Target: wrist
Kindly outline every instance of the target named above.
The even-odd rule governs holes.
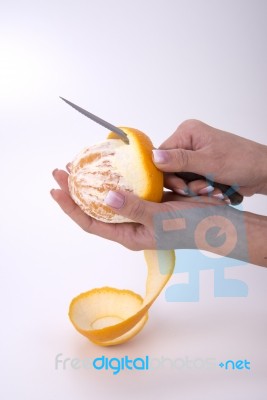
[[[266,245],[267,225],[267,217],[265,216],[255,214],[248,212],[244,212],[244,218],[246,229],[246,233],[248,250],[249,262],[256,265],[263,266],[267,267],[267,254]]]
[[[259,151],[260,156],[257,161],[257,163],[259,167],[259,173],[258,180],[259,178],[259,183],[257,191],[258,194],[263,194],[267,195],[267,146],[265,145],[259,145],[260,147],[260,153]]]

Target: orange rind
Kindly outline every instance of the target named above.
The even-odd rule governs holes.
[[[143,199],[156,202],[161,202],[163,191],[163,174],[155,166],[151,158],[153,146],[151,141],[144,133],[132,128],[122,128],[129,138],[129,146],[121,141],[116,134],[110,133],[106,141],[82,151],[73,161],[69,178],[69,188],[71,196],[84,212],[96,219],[109,223],[129,222],[129,220],[117,214],[103,203],[109,190],[121,189],[131,191]],[[79,332],[97,345],[108,346],[124,343],[135,336],[144,326],[148,318],[148,311],[172,275],[175,264],[175,255],[173,250],[143,250],[147,266],[147,272],[146,293],[144,298],[130,290],[121,290],[109,287],[97,288],[81,294],[73,299],[69,308],[69,316],[72,323]]]
[[[116,134],[110,133],[104,142],[85,148],[75,159],[71,165],[71,172],[69,178],[69,187],[70,193],[73,199],[85,213],[101,221],[116,223],[130,221],[117,214],[106,205],[104,204],[104,200],[109,190],[121,189],[135,193],[141,198],[149,201],[160,202],[162,198],[163,190],[163,174],[155,167],[151,157],[153,146],[148,136],[136,129],[130,128],[122,128],[127,135],[129,140],[129,145],[124,143]]]

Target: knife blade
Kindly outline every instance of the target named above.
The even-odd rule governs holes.
[[[79,112],[90,119],[113,132],[117,133],[122,140],[127,144],[129,144],[129,140],[126,133],[121,129],[106,121],[84,109],[75,104],[60,96],[59,96],[62,100]],[[241,203],[244,197],[238,193],[233,187],[215,182],[208,182],[213,186],[221,190],[223,194],[227,195],[230,200],[232,205],[237,205]],[[182,173],[174,173],[183,179],[188,183],[200,179],[205,179],[203,176],[196,174],[188,172]]]
[[[129,144],[129,140],[126,133],[121,129],[106,121],[101,118],[82,108],[75,104],[60,96],[59,96],[62,100],[79,112],[90,119],[97,123],[113,132],[117,133],[123,141],[127,144]]]

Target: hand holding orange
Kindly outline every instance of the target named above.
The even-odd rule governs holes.
[[[92,217],[102,221],[115,223],[120,222],[130,222],[127,219],[114,213],[109,207],[105,205],[104,200],[109,190],[116,190],[120,189],[132,192],[141,198],[149,201],[160,202],[162,198],[163,190],[163,173],[157,169],[152,161],[151,157],[153,146],[150,140],[144,133],[132,128],[122,128],[127,135],[129,140],[129,145],[124,143],[116,134],[110,133],[105,141],[85,149],[76,157],[71,166],[71,172],[69,178],[69,188],[71,196],[84,212]]]
[[[160,202],[163,194],[163,174],[155,166],[151,158],[153,146],[151,141],[144,133],[132,128],[123,128],[129,139],[129,145],[121,141],[116,134],[110,133],[106,141],[83,150],[72,163],[69,178],[69,193],[77,205],[87,214],[98,220],[110,223],[130,222],[129,220],[115,213],[103,202],[109,190],[124,190],[132,192],[145,200]],[[69,315],[73,324],[78,331],[96,344],[104,346],[113,345],[125,342],[137,334],[143,327],[147,319],[147,311],[161,291],[171,276],[175,262],[174,251],[144,250],[148,271],[146,290],[146,295],[144,299],[130,290],[120,290],[107,287],[92,290],[75,297],[70,305]]]

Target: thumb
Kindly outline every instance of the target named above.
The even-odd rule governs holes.
[[[154,163],[161,171],[168,172],[188,172],[188,171],[196,173],[201,173],[199,168],[203,168],[203,158],[201,161],[197,151],[187,150],[181,148],[177,149],[165,150],[159,149],[153,150],[153,159]]]
[[[132,193],[120,191],[109,191],[105,199],[105,204],[112,208],[114,212],[131,220],[134,222],[140,223],[146,226],[151,226],[153,223],[153,216],[158,212],[162,211],[162,204],[158,203],[151,202],[141,199],[137,196]]]

